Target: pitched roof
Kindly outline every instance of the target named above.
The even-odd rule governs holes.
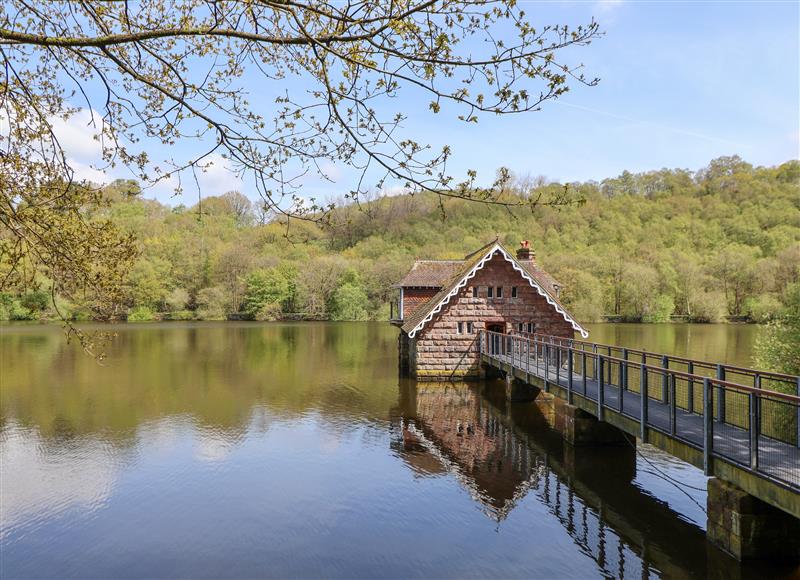
[[[570,315],[559,301],[554,287],[556,283],[551,276],[530,262],[519,262],[499,241],[494,240],[477,251],[469,255],[437,294],[427,302],[415,310],[406,320],[401,329],[412,338],[420,330],[440,311],[495,254],[499,254],[515,268],[546,301],[554,307],[574,329],[580,333],[584,338],[588,337],[588,332]]]
[[[443,287],[460,269],[463,264],[463,260],[417,260],[407,274],[395,287],[416,287],[439,288]]]

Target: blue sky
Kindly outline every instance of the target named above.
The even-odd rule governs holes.
[[[641,171],[665,167],[700,168],[717,156],[737,154],[756,165],[774,165],[800,156],[800,2],[674,1],[578,1],[556,2],[520,0],[531,20],[538,24],[563,23],[575,25],[596,17],[606,35],[588,47],[577,49],[575,59],[584,63],[587,76],[599,76],[602,82],[594,88],[579,86],[559,100],[546,103],[541,112],[501,117],[485,115],[477,125],[465,125],[453,119],[459,111],[445,109],[438,115],[427,112],[428,97],[421,103],[409,92],[391,104],[409,114],[402,134],[437,147],[450,143],[455,151],[448,168],[455,177],[462,178],[468,168],[477,169],[484,183],[491,181],[497,167],[506,166],[519,175],[545,176],[558,181],[589,180],[616,176],[624,170]],[[349,190],[356,175],[345,167],[331,167],[334,183],[308,178],[302,194],[333,198]],[[219,164],[201,178],[205,196],[237,188],[254,197],[254,191]],[[191,203],[194,196],[188,192],[183,200],[171,198],[166,187],[148,192],[163,201]],[[77,162],[88,167],[92,156],[91,147],[73,155]]]

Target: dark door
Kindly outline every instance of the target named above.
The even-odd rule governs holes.
[[[488,344],[490,349],[490,354],[502,354],[502,335],[505,331],[504,324],[500,323],[495,323],[493,324],[487,324],[486,328],[488,332],[499,333],[497,334],[488,334],[489,340]]]

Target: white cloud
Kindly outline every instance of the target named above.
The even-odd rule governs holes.
[[[100,140],[103,124],[101,115],[95,111],[88,109],[82,109],[66,119],[57,118],[50,119],[53,131],[68,158],[87,163],[97,163],[101,161],[102,151],[102,145]]]
[[[234,172],[232,163],[227,159],[218,154],[211,154],[202,161],[200,166],[197,170],[197,178],[201,191],[202,195],[218,195],[233,190],[241,190],[243,183],[240,177]]]
[[[603,14],[604,13],[606,14],[615,10],[621,6],[624,2],[624,0],[599,0],[594,4],[595,12]]]
[[[382,188],[379,192],[381,196],[397,196],[405,194],[411,191],[407,187],[400,185],[393,185],[386,187]]]
[[[343,176],[341,169],[336,165],[332,162],[326,161],[320,165],[320,170],[327,179],[328,180],[336,184]]]

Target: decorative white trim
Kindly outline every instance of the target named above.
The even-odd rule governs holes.
[[[535,281],[525,269],[521,267],[515,259],[505,251],[501,245],[495,243],[486,254],[436,306],[409,332],[408,336],[412,338],[432,319],[434,315],[440,312],[450,301],[476,274],[498,252],[517,270],[542,297],[561,314],[566,321],[570,323],[574,330],[580,333],[583,338],[588,338],[589,333],[581,326],[543,289],[539,283]]]

